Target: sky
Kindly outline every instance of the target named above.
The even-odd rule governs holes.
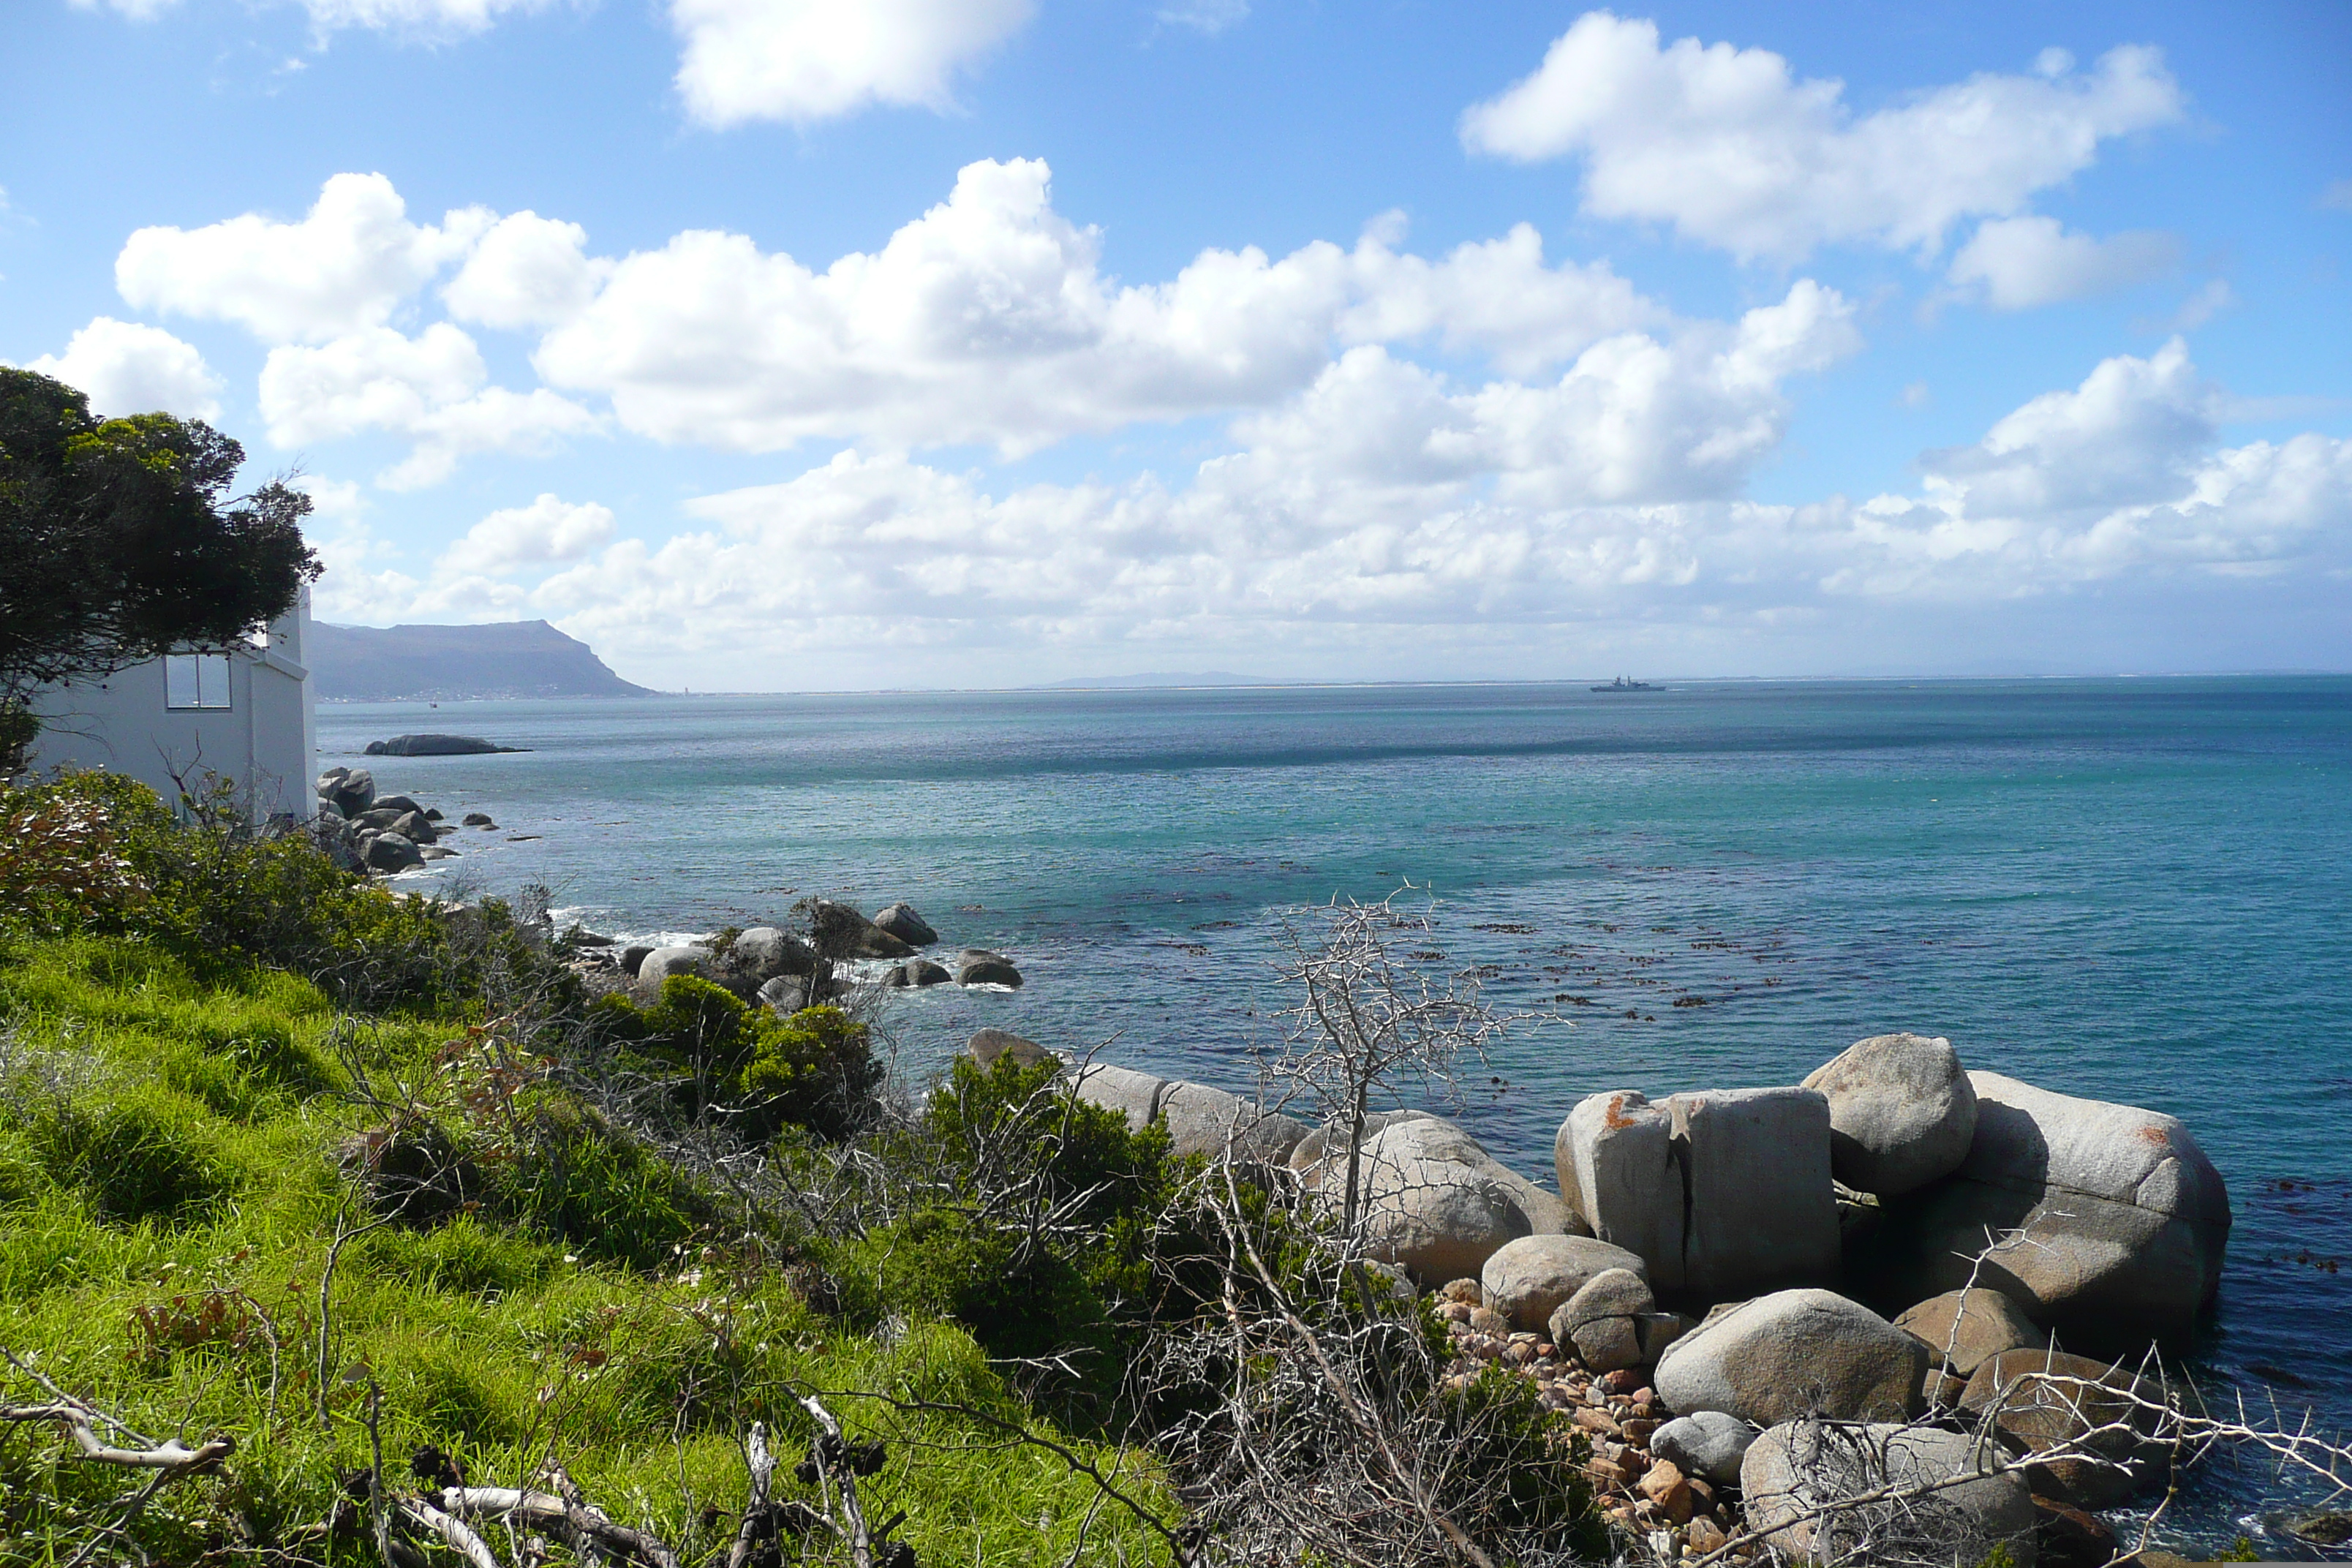
[[[2335,0],[2224,5],[1676,4],[1607,9],[1457,0],[9,0],[0,19],[0,358],[77,384],[103,415],[165,408],[242,440],[252,482],[290,471],[313,498],[320,619],[371,625],[547,618],[646,685],[732,691],[970,688],[1188,669],[1333,680],[2042,674],[2352,668],[2352,9]]]

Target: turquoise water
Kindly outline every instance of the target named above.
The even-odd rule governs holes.
[[[769,920],[811,892],[875,906],[906,897],[954,943],[1002,948],[1029,978],[1023,991],[904,994],[888,1016],[904,1060],[927,1066],[986,1023],[1206,1082],[1246,1089],[1283,996],[1270,979],[1284,919],[1337,895],[1434,910],[1405,942],[1447,968],[1479,966],[1490,1001],[1560,1016],[1515,1032],[1494,1050],[1462,1115],[1508,1163],[1549,1182],[1552,1132],[1582,1094],[1792,1082],[1860,1036],[1900,1028],[1949,1036],[1969,1065],[2183,1117],[2228,1178],[2238,1218],[2220,1307],[2198,1350],[2213,1380],[2352,1428],[2352,678],[1696,685],[1625,697],[1548,686],[761,697],[333,707],[320,710],[322,765],[350,761],[367,739],[426,728],[484,734],[528,754],[371,761],[380,787],[498,817],[501,832],[463,834],[454,875],[493,892],[540,879],[590,927],[624,934]],[[2252,1530],[2290,1489],[2252,1469],[2215,1477],[2166,1517],[2209,1542]]]

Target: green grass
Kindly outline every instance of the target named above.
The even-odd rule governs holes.
[[[860,1335],[814,1312],[780,1276],[742,1268],[693,1236],[694,1205],[667,1173],[583,1112],[541,1103],[565,1126],[560,1192],[490,1170],[520,1197],[461,1210],[432,1228],[379,1227],[346,1244],[334,1279],[325,1424],[316,1378],[320,1277],[338,1230],[371,1218],[340,1160],[362,1128],[342,1060],[424,1097],[460,1095],[443,1047],[466,1036],[460,1023],[380,1017],[355,1028],[310,984],[271,972],[199,978],[171,957],[127,940],[0,942],[0,1344],[150,1436],[231,1435],[238,1447],[220,1476],[174,1482],[143,1510],[138,1536],[161,1561],[227,1560],[250,1543],[299,1542],[302,1557],[372,1562],[363,1542],[333,1546],[298,1533],[327,1515],[347,1473],[368,1463],[364,1407],[377,1388],[388,1469],[428,1441],[458,1457],[472,1479],[514,1484],[551,1455],[608,1510],[699,1556],[729,1535],[746,1485],[739,1443],[751,1420],[764,1420],[789,1458],[809,1436],[797,1391],[862,1391],[969,1405],[1048,1430],[1013,1399],[962,1328],[929,1320]],[[831,1401],[854,1435],[892,1437],[890,1463],[868,1484],[877,1516],[905,1509],[902,1535],[928,1563],[1064,1563],[1087,1531],[1080,1563],[1161,1561],[1157,1540],[1042,1450],[1005,1447],[989,1426],[960,1415],[902,1415],[870,1399]],[[60,1563],[142,1478],[79,1460],[47,1426],[0,1426],[0,1562]],[[1135,1487],[1168,1506],[1147,1460],[1056,1435],[1106,1467],[1125,1465]],[[4,1373],[9,1401],[41,1399],[29,1380]]]

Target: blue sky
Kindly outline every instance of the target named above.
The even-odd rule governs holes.
[[[75,380],[109,413],[156,405],[208,417],[246,442],[257,473],[299,466],[318,499],[321,616],[352,622],[551,618],[649,684],[761,689],[1006,684],[1160,668],[1369,679],[2352,668],[2352,14],[2337,3],[2243,6],[1329,5],[1238,0],[21,0],[0,29],[0,358]]]

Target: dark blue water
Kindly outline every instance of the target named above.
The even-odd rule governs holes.
[[[1432,921],[1399,942],[1440,970],[1475,966],[1495,1005],[1559,1015],[1516,1030],[1493,1051],[1462,1114],[1506,1161],[1549,1182],[1552,1132],[1581,1094],[1792,1082],[1860,1036],[1900,1028],[1949,1036],[1969,1065],[2183,1117],[2229,1179],[2238,1219],[2219,1310],[2199,1350],[2214,1385],[2352,1426],[2352,679],[1717,685],[1619,697],[1551,686],[791,697],[346,707],[321,710],[323,763],[345,762],[366,739],[426,727],[484,733],[530,754],[374,761],[379,785],[499,817],[501,833],[461,836],[457,874],[492,891],[542,879],[590,926],[612,931],[696,931],[776,917],[803,895],[915,902],[949,940],[1012,952],[1030,980],[1019,994],[942,991],[901,996],[889,1025],[909,1063],[931,1063],[984,1023],[1071,1045],[1113,1040],[1108,1058],[1242,1089],[1284,998],[1271,978],[1284,921],[1332,897],[1396,900]],[[2225,1542],[2307,1491],[2257,1468],[2217,1476],[2166,1515],[2189,1545]]]

